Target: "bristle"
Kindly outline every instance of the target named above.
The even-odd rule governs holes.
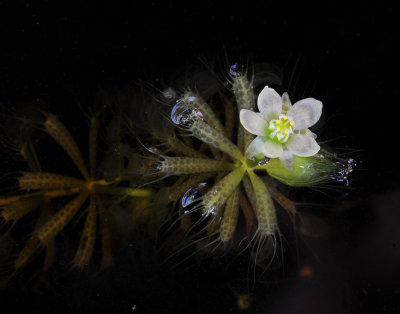
[[[100,125],[99,124],[98,117],[94,116],[90,118],[89,139],[89,166],[90,176],[93,180],[95,176],[95,171],[97,163],[97,151],[98,133]]]

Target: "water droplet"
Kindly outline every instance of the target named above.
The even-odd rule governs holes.
[[[174,106],[171,111],[171,115],[170,115],[173,122],[178,125],[182,123],[181,122],[185,117],[188,114],[189,108],[185,107],[182,102],[183,101],[178,101]]]
[[[207,184],[208,183],[203,182],[187,190],[181,200],[182,206],[184,208],[194,202],[196,199],[201,190],[204,189]]]
[[[240,76],[240,73],[241,72],[237,71],[237,63],[233,64],[230,68],[229,72],[232,77],[236,77],[235,78]]]
[[[198,98],[195,96],[189,96],[185,98],[185,101],[192,102]]]
[[[203,115],[201,111],[197,108],[189,105],[184,102],[185,101],[179,100],[178,100],[174,106],[171,111],[171,119],[175,124],[185,126],[190,126],[193,122],[193,120],[198,119],[202,119],[203,121]]]
[[[259,163],[256,163],[260,166],[264,166],[264,165],[268,164],[269,160],[268,156],[267,158],[266,156],[265,158],[257,162]]]

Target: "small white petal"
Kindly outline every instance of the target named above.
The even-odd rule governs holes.
[[[288,169],[291,170],[293,169],[294,161],[294,155],[290,152],[288,150],[284,150],[281,156],[280,155],[280,160],[283,165]]]
[[[322,102],[319,101],[313,98],[309,98],[298,101],[292,107],[286,114],[291,117],[295,123],[294,127],[296,130],[300,130],[308,128],[314,125],[319,119],[322,113]]]
[[[264,136],[265,134],[266,127],[267,123],[264,119],[260,117],[260,115],[250,110],[244,109],[243,108],[240,112],[240,121],[243,127],[249,132],[256,135]]]
[[[262,148],[262,151],[265,156],[271,158],[278,158],[282,155],[283,149],[282,145],[279,143],[274,142],[269,140],[266,140]]]
[[[317,138],[317,135],[313,132],[308,129],[304,129],[302,130],[295,130],[294,133],[297,134],[301,134],[309,136],[315,139]]]
[[[315,139],[317,138],[317,135],[308,129],[305,129],[305,135],[309,136]]]
[[[251,157],[259,154],[262,153],[262,149],[264,142],[262,138],[263,137],[257,136],[249,145],[245,153],[247,157],[248,156]]]
[[[270,121],[271,119],[275,119],[278,117],[282,110],[282,100],[278,93],[273,89],[266,86],[260,93],[258,97],[257,103],[259,111],[263,114],[264,118],[266,121]]]
[[[284,92],[282,96],[282,103],[288,107],[291,108],[292,106],[289,96],[287,92]]]
[[[307,157],[315,155],[320,149],[320,147],[315,140],[315,139],[309,136],[301,134],[292,134],[292,136],[291,140],[286,143],[286,146],[289,151],[295,155],[302,157]]]

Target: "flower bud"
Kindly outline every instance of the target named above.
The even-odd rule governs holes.
[[[265,169],[270,176],[288,185],[296,187],[308,187],[332,180],[342,182],[346,182],[346,185],[349,185],[348,176],[356,165],[354,159],[350,158],[346,160],[341,159],[334,155],[321,149],[320,152],[310,157],[304,157],[294,156],[294,162],[293,169],[290,170],[282,164],[279,158],[270,159],[268,163],[265,165]]]

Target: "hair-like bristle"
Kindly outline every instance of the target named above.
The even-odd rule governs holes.
[[[94,179],[95,175],[97,162],[98,138],[98,134],[100,126],[99,121],[97,116],[93,116],[90,118],[89,139],[89,170],[90,178]]]

